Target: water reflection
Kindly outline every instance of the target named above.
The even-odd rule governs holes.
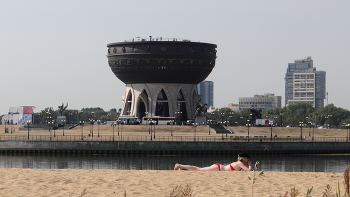
[[[129,170],[172,170],[175,163],[189,164],[199,166],[207,166],[216,163],[227,164],[237,159],[236,156],[224,155],[138,155],[38,155],[32,154],[28,155],[20,154],[10,154],[6,155],[0,155],[0,168],[23,168],[46,169],[106,169]],[[258,170],[292,172],[343,172],[346,166],[350,164],[350,155],[252,155],[251,162],[260,161],[259,168]]]

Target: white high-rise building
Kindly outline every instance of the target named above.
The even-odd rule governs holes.
[[[311,57],[307,57],[306,59],[299,60],[295,60],[294,63],[288,63],[287,71],[285,77],[285,105],[293,104],[301,102],[306,102],[311,104],[317,109],[324,107],[324,101],[326,94],[326,71],[316,71],[316,69],[313,65],[313,61]]]

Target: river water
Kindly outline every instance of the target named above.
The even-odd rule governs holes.
[[[53,155],[31,154],[4,154],[0,156],[0,168],[21,168],[44,169],[105,169],[128,170],[172,170],[175,163],[188,164],[202,167],[210,165],[214,163],[228,164],[237,159],[236,156],[228,155],[103,155],[99,154],[93,155]],[[259,161],[258,170],[290,172],[335,172],[342,173],[347,165],[350,165],[350,154],[322,155],[309,155],[252,155],[251,161],[254,165],[255,161]]]

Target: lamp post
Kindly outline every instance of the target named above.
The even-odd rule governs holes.
[[[249,134],[250,136],[249,130],[250,124],[250,120],[247,120],[248,134],[248,143],[249,141]]]
[[[98,126],[98,137],[100,137],[99,129],[100,121],[101,120],[97,120]]]
[[[61,122],[63,130],[63,137],[64,135],[64,131],[65,121],[67,120],[61,120]]]
[[[48,129],[51,134],[51,126],[50,128],[51,120],[51,113],[48,111],[46,112],[47,116],[47,121],[49,128]]]
[[[91,128],[91,132],[93,138],[93,131],[94,119],[95,115],[93,111],[92,113],[91,111],[92,117],[90,120]]]
[[[227,126],[229,125],[229,121],[227,121],[226,124],[226,130],[227,130]],[[227,136],[227,131],[226,132],[225,130],[226,138]]]
[[[327,117],[327,123],[328,123],[326,128],[331,128],[331,124],[330,124],[332,117],[332,115],[327,115],[326,119]]]
[[[148,116],[148,112],[146,110],[145,115],[145,116],[142,120],[142,121],[147,119]],[[143,122],[142,124],[144,124]]]
[[[174,123],[174,120],[170,120],[171,130],[171,136],[173,136],[173,132],[172,128]]]
[[[311,126],[312,122],[309,121],[308,124],[309,132],[309,136],[311,136],[311,132],[310,129],[311,131]]]
[[[154,140],[155,138],[156,125],[157,121],[155,119],[154,124],[153,137]]]
[[[55,125],[54,127],[53,125],[54,129],[53,127],[54,133],[54,137],[56,137],[55,133],[56,129]],[[53,124],[54,124],[54,123],[53,122]],[[57,127],[58,129],[58,126]]]
[[[221,126],[223,124],[223,120],[225,115],[225,113],[220,113],[221,115]]]
[[[7,131],[6,122],[7,124],[7,119],[4,119],[5,123],[5,133],[9,133]]]
[[[81,129],[81,140],[83,140],[83,131],[84,121],[80,121]]]
[[[50,140],[52,140],[52,133],[50,129],[51,123],[51,121],[49,121],[47,122],[49,126]]]
[[[299,122],[301,134],[300,137],[301,142],[302,140],[302,132],[303,122]]]
[[[31,121],[29,120],[27,121],[28,133],[28,141],[29,139],[29,126]]]
[[[208,120],[208,132],[210,136],[210,128],[211,120]]]
[[[118,133],[118,137],[119,135],[119,124],[121,123],[120,120],[115,121],[117,122],[118,128],[117,126]]]
[[[116,125],[116,123],[112,123],[111,125],[112,127],[113,133],[112,131],[113,135],[112,141],[113,140],[114,142],[114,128]]]
[[[194,141],[196,141],[196,131],[197,123],[193,123],[194,131]]]
[[[175,112],[177,121],[176,120],[177,124],[182,125],[182,113],[179,108],[177,112]]]
[[[223,133],[224,135],[223,130],[221,130],[222,136],[222,140],[224,140]],[[221,125],[221,126],[225,126],[223,125],[225,124],[222,120]]]
[[[150,139],[152,142],[152,129],[153,121],[151,120],[149,124],[149,129]]]
[[[281,125],[280,125],[282,128],[283,124],[283,113],[278,114],[280,115],[281,121]]]
[[[272,121],[270,121],[269,124],[270,128],[271,126],[270,131],[270,141],[272,141]]]

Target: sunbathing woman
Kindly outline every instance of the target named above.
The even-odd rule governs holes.
[[[199,167],[191,165],[184,165],[176,163],[174,169],[175,170],[181,170],[186,169],[184,170],[201,171],[239,171],[242,169],[246,171],[252,171],[252,168],[251,163],[249,160],[250,156],[246,153],[240,153],[236,162],[234,162],[228,165],[214,164],[208,167]]]

